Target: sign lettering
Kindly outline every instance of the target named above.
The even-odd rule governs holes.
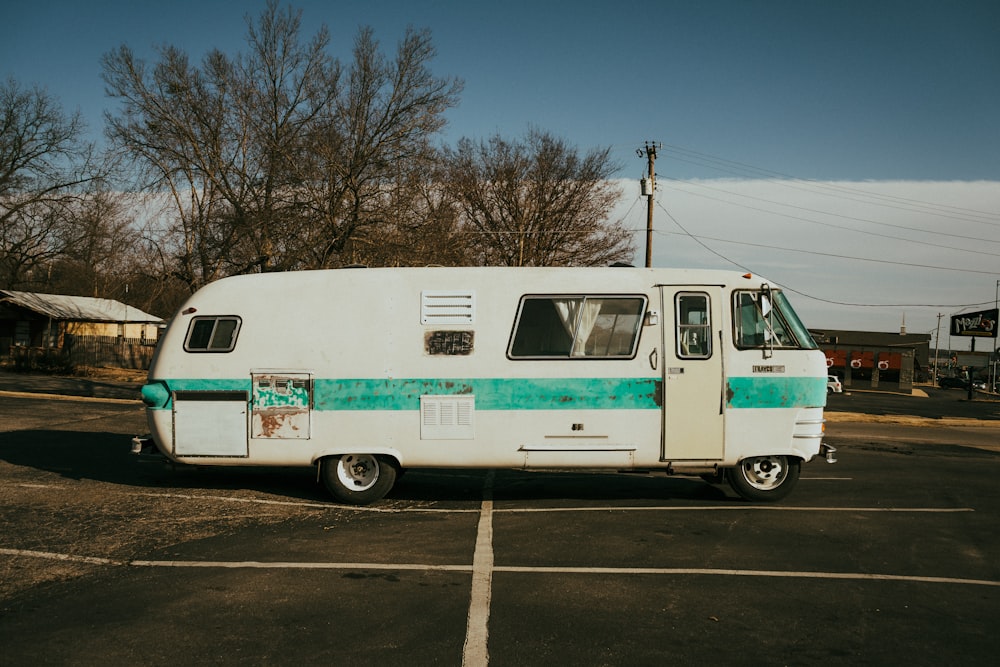
[[[998,309],[992,309],[971,313],[967,313],[951,317],[951,335],[997,338],[997,331]]]

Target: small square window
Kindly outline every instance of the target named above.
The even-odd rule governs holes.
[[[676,323],[677,357],[685,359],[705,359],[710,357],[712,352],[711,327],[710,323],[709,298],[707,294],[697,293],[678,293],[675,301],[676,313]]]
[[[228,352],[234,349],[241,321],[237,316],[221,316],[219,317],[195,317],[191,322],[185,342],[184,349],[190,352]]]

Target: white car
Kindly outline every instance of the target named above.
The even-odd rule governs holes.
[[[827,386],[828,393],[843,393],[843,386],[840,380],[836,376],[832,375],[828,375],[828,379]]]

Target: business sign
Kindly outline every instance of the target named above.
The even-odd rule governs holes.
[[[951,316],[951,335],[958,336],[965,336],[997,338],[998,309],[993,309],[984,311]]]

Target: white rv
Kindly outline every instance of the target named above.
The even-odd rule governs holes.
[[[781,292],[757,277],[733,272],[609,267],[605,268],[428,268],[346,269],[239,276],[220,280],[198,291],[181,307],[161,341],[142,392],[153,443],[170,460],[185,464],[315,466],[329,491],[343,503],[368,504],[386,495],[401,470],[411,468],[597,468],[695,474],[717,483],[725,480],[744,498],[761,501],[784,498],[799,477],[800,464],[821,453],[833,463],[833,449],[822,443],[827,377],[825,359]],[[135,451],[152,446],[147,439],[137,439]]]

